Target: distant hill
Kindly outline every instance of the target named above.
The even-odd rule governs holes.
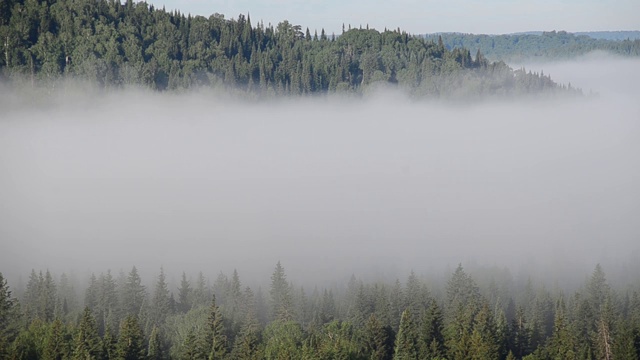
[[[592,32],[576,32],[573,34],[580,35],[585,35],[595,39],[610,40],[616,41],[629,40],[635,40],[640,39],[640,31],[596,31]]]
[[[623,56],[640,56],[640,32],[634,31],[604,32],[570,33],[563,31],[552,31],[550,32],[533,32],[499,35],[484,35],[456,33],[440,33],[423,35],[426,39],[437,43],[441,37],[444,44],[448,49],[461,48],[466,48],[472,51],[479,50],[489,60],[502,60],[508,62],[517,62],[529,60],[542,60],[565,59],[585,54],[597,50],[604,51]],[[620,39],[626,36],[630,39]]]
[[[585,32],[573,32],[572,34],[579,36],[584,35],[590,37],[594,39],[607,40],[619,41],[626,40],[633,40],[640,39],[640,31],[587,31]],[[529,31],[527,32],[518,32],[505,35],[541,35],[545,32],[541,31]]]

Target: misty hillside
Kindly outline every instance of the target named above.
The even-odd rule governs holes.
[[[0,69],[5,78],[44,83],[71,77],[89,81],[104,86],[140,85],[160,90],[187,88],[198,86],[219,86],[269,94],[303,94],[339,91],[361,92],[372,84],[388,84],[399,87],[417,96],[453,96],[457,97],[523,94],[564,90],[548,77],[521,71],[514,71],[503,63],[490,63],[478,52],[473,56],[467,48],[449,50],[439,41],[427,41],[398,30],[381,32],[371,29],[348,29],[338,36],[314,32],[284,20],[276,26],[260,24],[254,26],[248,16],[239,15],[237,19],[225,19],[223,15],[215,14],[208,18],[157,9],[145,2],[98,0],[10,0],[2,2],[0,14],[0,33],[4,46]]]
[[[557,60],[574,58],[595,51],[602,51],[621,56],[636,57],[640,56],[640,40],[636,37],[617,39],[605,39],[603,35],[598,36],[579,33],[574,34],[563,31],[551,31],[549,32],[537,32],[517,34],[494,35],[452,33],[440,33],[423,35],[427,40],[436,41],[441,38],[446,48],[450,49],[461,48],[466,48],[474,51],[478,50],[489,59],[494,61],[519,62],[527,62],[545,60]]]
[[[264,288],[246,286],[235,269],[230,277],[221,272],[213,282],[200,272],[194,279],[184,273],[171,283],[163,269],[152,279],[143,279],[135,266],[128,272],[92,274],[60,274],[32,270],[25,285],[10,287],[0,272],[0,359],[124,359],[139,360],[166,359],[353,359],[404,359],[499,360],[610,359],[635,360],[640,352],[640,297],[637,285],[628,288],[613,285],[599,264],[572,292],[549,287],[530,278],[516,280],[507,269],[487,268],[469,274],[460,264],[452,273],[440,278],[426,278],[413,272],[394,282],[368,282],[353,276],[349,281],[326,288],[305,288],[289,281],[284,267],[278,262]]]

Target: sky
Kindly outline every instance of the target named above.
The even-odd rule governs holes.
[[[270,23],[275,25],[285,19],[294,24],[320,32],[323,27],[328,34],[341,32],[342,25],[356,27],[368,25],[379,30],[400,28],[413,34],[441,32],[456,32],[494,34],[530,31],[540,31],[563,30],[572,32],[585,31],[640,30],[640,1],[634,0],[495,0],[482,1],[478,0],[403,0],[391,1],[369,0],[268,0],[264,1],[248,0],[149,0],[156,6],[165,6],[167,10],[178,9],[183,13],[207,16],[216,13],[224,14],[226,18],[236,18],[240,14],[249,14],[254,24],[262,20],[266,26]]]

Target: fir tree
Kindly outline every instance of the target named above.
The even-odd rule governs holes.
[[[117,358],[120,360],[144,360],[147,352],[144,345],[144,334],[136,316],[132,315],[128,315],[122,322],[120,327],[118,344],[117,349]]]
[[[96,321],[91,311],[88,307],[85,307],[82,317],[76,331],[74,339],[74,345],[72,358],[75,360],[100,360],[102,355],[102,347],[101,340],[99,336]]]
[[[214,296],[210,305],[205,336],[205,343],[208,350],[207,356],[209,360],[223,359],[227,351],[227,340],[225,334],[224,324],[220,308],[216,305],[215,296]]]
[[[410,360],[419,359],[418,338],[416,326],[412,319],[412,316],[409,309],[406,309],[401,316],[400,324],[395,343],[394,360]]]

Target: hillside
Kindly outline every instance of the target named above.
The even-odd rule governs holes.
[[[603,39],[604,34],[598,33],[573,34],[562,31],[551,31],[551,32],[493,35],[452,33],[430,34],[424,35],[425,39],[432,41],[442,38],[445,47],[449,49],[460,48],[466,48],[475,51],[479,49],[487,58],[493,61],[519,62],[530,60],[546,60],[567,59],[594,51],[603,51],[622,56],[640,56],[640,39],[634,38],[619,40],[611,40]]]
[[[223,15],[215,14],[207,18],[166,11],[143,2],[135,3],[130,0],[124,4],[111,0],[12,0],[3,2],[0,20],[0,37],[5,40],[0,70],[6,79],[26,78],[35,83],[47,83],[62,78],[72,77],[90,81],[105,87],[139,85],[159,90],[187,88],[198,86],[220,86],[266,94],[306,94],[338,91],[363,92],[369,85],[381,83],[399,87],[416,96],[455,97],[537,93],[543,91],[562,91],[563,87],[556,84],[550,78],[521,71],[514,71],[503,63],[489,63],[479,51],[474,58],[468,49],[447,49],[444,44],[412,36],[399,30],[381,32],[371,29],[349,29],[339,36],[313,33],[285,20],[275,26],[253,25],[249,16],[239,15],[237,19],[226,19]]]

